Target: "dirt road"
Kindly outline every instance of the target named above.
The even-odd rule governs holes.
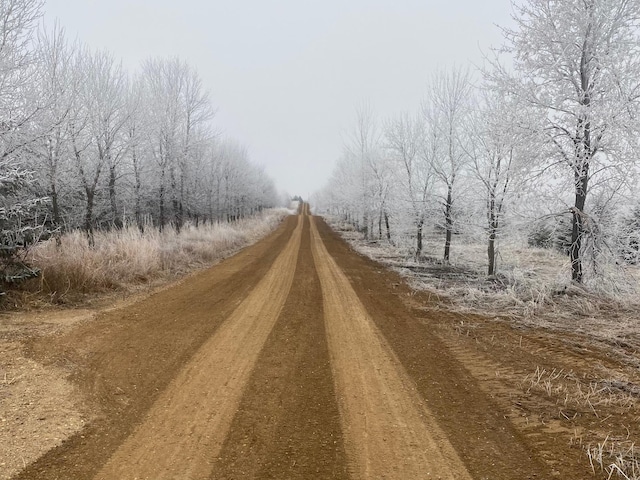
[[[93,417],[86,428],[23,470],[15,479],[402,479],[546,479],[561,475],[542,455],[543,448],[524,436],[453,350],[434,331],[433,325],[418,316],[406,300],[409,291],[392,275],[354,253],[319,219],[309,215],[307,206],[302,214],[288,218],[274,234],[213,268],[131,306],[106,313],[54,339],[33,340],[29,352],[41,362],[73,364],[73,380],[84,394]]]

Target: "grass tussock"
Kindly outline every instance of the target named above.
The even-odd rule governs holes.
[[[55,304],[74,299],[80,295],[125,289],[129,287],[178,276],[211,264],[258,240],[273,230],[290,211],[283,209],[273,209],[251,218],[233,223],[210,224],[198,226],[186,225],[179,232],[172,228],[166,228],[162,231],[153,227],[147,227],[142,231],[135,226],[95,234],[94,247],[90,245],[86,234],[78,231],[65,234],[57,241],[53,239],[38,245],[30,253],[29,263],[41,270],[41,276],[25,287],[30,291],[47,297]]]
[[[588,458],[594,475],[599,473],[606,474],[607,480],[615,479],[632,480],[640,480],[640,452],[633,441],[626,438],[615,438],[608,436],[602,441],[585,446]]]

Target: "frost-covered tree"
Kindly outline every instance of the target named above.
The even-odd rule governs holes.
[[[361,217],[362,184],[361,179],[362,174],[360,162],[356,162],[348,152],[344,152],[342,156],[338,159],[332,173],[328,183],[321,195],[324,200],[324,208],[331,213],[340,217],[341,219],[357,229],[360,227]]]
[[[66,123],[72,158],[73,158],[84,201],[84,214],[83,227],[91,243],[93,243],[95,224],[96,203],[98,199],[100,184],[104,171],[107,167],[107,157],[100,152],[102,143],[96,133],[95,112],[100,109],[100,98],[97,90],[98,86],[96,66],[93,54],[86,47],[78,50],[74,58],[72,84],[72,88],[77,92],[69,112],[68,122]]]
[[[354,204],[358,227],[364,234],[365,238],[369,238],[373,230],[374,205],[374,194],[375,190],[372,167],[377,162],[377,158],[380,154],[381,133],[378,128],[374,113],[368,105],[362,105],[357,108],[355,125],[344,145],[344,155],[357,169],[356,177],[357,193],[353,191],[357,199]]]
[[[45,231],[46,218],[43,213],[43,205],[49,200],[38,195],[33,174],[26,167],[31,148],[39,133],[33,126],[39,119],[43,106],[37,93],[38,75],[37,61],[30,44],[37,21],[41,14],[42,2],[37,0],[8,0],[0,2],[0,283],[4,286],[36,275],[37,271],[24,264],[23,254]]]
[[[144,100],[149,122],[148,127],[150,155],[156,165],[159,212],[159,222],[162,228],[170,219],[167,213],[167,206],[171,205],[173,224],[179,227],[184,220],[188,192],[189,176],[197,174],[191,163],[192,151],[197,151],[199,142],[206,141],[210,135],[206,127],[213,114],[208,94],[203,88],[201,80],[196,71],[179,58],[149,60],[143,64]]]
[[[209,126],[214,113],[208,93],[203,86],[201,78],[196,71],[185,65],[183,82],[184,86],[182,97],[184,113],[181,135],[181,151],[179,161],[179,183],[177,224],[181,225],[184,221],[186,216],[191,216],[191,209],[192,205],[190,199],[194,193],[194,189],[199,179],[199,160],[203,159],[206,143],[210,142],[212,135]]]
[[[465,147],[470,159],[471,170],[479,183],[485,214],[485,229],[487,237],[487,253],[488,265],[487,272],[489,276],[495,275],[498,252],[496,243],[502,232],[504,219],[508,202],[513,191],[521,190],[525,184],[527,168],[535,158],[533,151],[534,140],[527,126],[526,118],[522,117],[520,106],[514,98],[509,98],[494,90],[484,89],[478,97],[478,101],[473,112],[469,117],[469,141]]]
[[[64,29],[56,23],[51,30],[41,29],[36,37],[35,48],[39,72],[36,85],[39,101],[43,108],[39,116],[36,128],[39,133],[31,148],[33,154],[29,159],[29,166],[36,172],[38,181],[51,202],[51,221],[59,229],[64,226],[63,214],[64,200],[64,191],[69,190],[72,184],[68,179],[73,177],[69,157],[69,141],[66,123],[77,92],[73,87],[72,77],[74,64],[75,46],[69,44],[66,38]]]
[[[619,254],[623,261],[628,264],[636,265],[640,263],[640,205],[636,205],[629,214],[622,216],[620,223],[617,229],[620,241]]]
[[[139,77],[131,79],[119,61],[106,51],[93,52],[80,44],[68,42],[59,24],[36,31],[43,5],[43,0],[1,0],[0,5],[0,284],[33,276],[36,272],[21,262],[29,246],[53,230],[83,228],[92,243],[94,230],[118,227],[133,218],[141,228],[152,222],[162,227],[169,224],[178,229],[185,222],[233,220],[277,204],[274,184],[263,170],[250,161],[245,147],[226,150],[230,155],[223,154],[212,132],[213,106],[199,76],[191,66],[177,58],[151,60],[142,65]]]
[[[545,135],[548,148],[548,161],[542,168],[563,165],[570,176],[573,200],[570,210],[572,217],[572,233],[570,253],[572,279],[579,283],[583,281],[583,242],[588,230],[587,198],[591,187],[596,181],[604,182],[611,171],[630,171],[630,165],[637,157],[638,111],[640,104],[640,0],[527,0],[520,4],[513,3],[515,28],[504,30],[506,42],[503,50],[513,61],[513,68],[505,67],[496,59],[492,80],[506,94],[515,96],[530,109],[532,118],[539,119],[537,129]]]
[[[378,239],[383,239],[383,222],[386,239],[390,243],[392,243],[392,233],[390,223],[390,211],[392,207],[394,199],[394,183],[395,179],[394,166],[384,152],[379,150],[376,155],[371,157],[371,161],[369,165],[371,170],[371,190],[373,201],[373,208],[377,215]]]
[[[25,260],[28,249],[50,232],[47,220],[48,198],[44,197],[38,197],[34,190],[35,183],[32,173],[3,160],[0,160],[0,284],[3,291],[7,285],[16,283],[38,275],[38,270],[29,266]]]
[[[389,156],[396,166],[396,178],[400,186],[399,196],[411,211],[412,222],[416,238],[415,254],[417,259],[422,255],[423,247],[423,230],[429,207],[430,200],[433,195],[434,172],[428,145],[425,136],[425,125],[421,118],[404,114],[387,123],[385,131],[385,146]]]
[[[123,126],[126,146],[124,166],[128,169],[128,175],[124,175],[127,181],[130,201],[133,205],[133,218],[140,229],[144,231],[145,215],[149,212],[144,211],[146,189],[142,179],[149,176],[150,169],[144,153],[147,148],[148,136],[145,128],[147,124],[143,101],[143,82],[139,76],[129,81],[125,95],[127,104],[127,115]]]
[[[107,176],[107,187],[110,210],[109,223],[118,226],[122,224],[117,190],[122,174],[122,165],[127,148],[125,127],[129,114],[127,98],[128,86],[128,79],[121,63],[116,61],[110,53],[105,51],[98,51],[89,56],[87,69],[85,102],[91,106],[88,112],[88,128],[91,136],[92,150],[89,154],[94,157],[96,166],[102,166]]]
[[[435,134],[426,136],[428,154],[432,156],[431,162],[434,173],[441,185],[443,191],[441,195],[444,218],[445,239],[443,259],[445,263],[449,262],[452,237],[454,229],[454,204],[458,194],[457,190],[461,174],[469,159],[464,145],[468,140],[468,125],[471,103],[471,98],[473,91],[469,69],[455,68],[447,72],[443,71],[435,75],[423,108],[426,125]]]

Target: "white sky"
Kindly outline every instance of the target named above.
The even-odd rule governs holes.
[[[509,25],[511,11],[510,0],[83,0],[47,0],[45,19],[50,22],[57,18],[71,38],[77,38],[92,47],[108,49],[131,70],[148,57],[178,55],[198,70],[218,111],[215,123],[217,128],[247,146],[254,161],[265,166],[281,190],[306,197],[323,186],[342,150],[343,137],[353,124],[357,105],[367,102],[381,119],[418,107],[432,72],[447,66],[481,62],[482,52],[501,43],[501,34],[496,25]]]

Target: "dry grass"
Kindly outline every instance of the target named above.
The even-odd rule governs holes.
[[[599,407],[617,407],[627,410],[633,408],[636,402],[637,392],[630,390],[631,385],[626,381],[618,379],[599,380],[583,378],[579,378],[573,371],[558,370],[554,369],[549,371],[543,368],[537,367],[535,372],[526,375],[521,383],[521,387],[525,393],[537,392],[555,400],[557,404],[563,407],[570,407],[576,411],[591,412],[596,418],[600,418]]]
[[[366,242],[357,231],[341,231],[344,238],[359,252],[399,272],[415,290],[425,290],[446,301],[448,307],[464,313],[479,313],[488,317],[496,317],[531,327],[581,334],[608,347],[612,347],[623,357],[640,350],[640,325],[637,321],[640,314],[640,268],[636,266],[625,266],[612,263],[599,265],[599,275],[595,278],[590,271],[585,285],[575,285],[570,280],[570,265],[567,257],[557,251],[537,248],[530,248],[525,245],[502,245],[498,262],[499,275],[488,279],[486,272],[486,245],[456,236],[452,245],[451,261],[447,266],[440,261],[442,238],[426,238],[423,258],[416,260],[407,245],[393,246],[385,242]],[[328,219],[339,232],[341,225]],[[630,361],[640,364],[634,356]]]
[[[524,377],[520,386],[526,394],[535,393],[542,395],[555,402],[560,408],[559,412],[569,423],[579,414],[593,415],[601,424],[606,423],[616,411],[629,412],[635,408],[640,392],[637,387],[624,379],[612,377],[606,380],[599,380],[578,377],[574,372],[554,369],[550,371],[537,367],[536,371]],[[626,436],[607,435],[602,441],[586,442],[576,431],[570,443],[583,449],[587,456],[594,475],[606,475],[606,479],[618,478],[630,480],[640,480],[640,453],[636,448],[629,429],[625,427],[627,432]],[[599,437],[595,432],[591,432],[591,436]]]
[[[587,454],[593,473],[601,472],[607,475],[607,480],[613,479],[640,480],[640,453],[636,447],[635,442],[622,438],[618,439],[607,436],[602,442],[586,446]]]
[[[283,209],[264,211],[261,215],[231,224],[224,223],[200,226],[187,225],[179,232],[169,228],[161,232],[156,228],[147,228],[142,233],[135,225],[119,230],[96,233],[94,247],[90,246],[85,233],[76,231],[63,235],[57,244],[54,238],[39,245],[30,252],[30,263],[41,269],[42,275],[26,287],[31,291],[47,297],[55,304],[75,299],[77,295],[123,289],[129,286],[142,284],[169,277],[174,277],[213,263],[254,242],[273,230],[290,211]]]

